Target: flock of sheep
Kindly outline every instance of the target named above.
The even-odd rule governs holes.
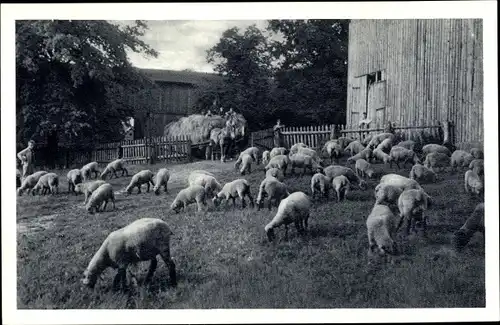
[[[227,183],[222,186],[212,173],[202,170],[192,171],[188,177],[188,187],[180,190],[171,205],[171,210],[177,213],[195,203],[199,212],[208,209],[207,201],[211,201],[216,208],[224,201],[236,205],[236,200],[240,199],[242,208],[246,208],[246,198],[252,208],[261,209],[267,199],[269,212],[274,204],[278,211],[264,229],[269,241],[275,240],[275,230],[281,226],[285,227],[285,238],[288,238],[288,226],[293,223],[298,233],[307,231],[313,199],[329,198],[331,191],[338,202],[345,200],[350,189],[368,190],[365,178],[381,178],[374,191],[375,203],[371,211],[367,211],[368,254],[372,257],[399,254],[394,235],[406,221],[406,235],[418,227],[425,235],[427,219],[424,213],[432,203],[432,199],[420,185],[438,181],[437,173],[444,167],[465,168],[464,183],[465,191],[473,195],[484,195],[484,166],[482,149],[475,148],[469,151],[457,150],[452,153],[447,147],[436,144],[428,144],[420,148],[411,140],[398,142],[393,133],[383,133],[366,137],[362,142],[344,137],[328,141],[320,153],[302,143],[296,143],[289,150],[283,147],[261,152],[257,147],[251,147],[240,153],[235,165],[242,175],[251,173],[252,165],[265,164],[265,177],[260,184],[256,200],[252,197],[249,180],[240,178]],[[150,282],[157,265],[157,255],[161,256],[169,269],[171,285],[176,285],[176,269],[170,255],[170,237],[172,233],[166,223],[159,219],[143,218],[109,234],[86,268],[82,282],[92,288],[102,272],[109,266],[118,270],[113,282],[114,287],[125,286],[128,268],[132,285],[136,284],[134,268],[139,261],[152,261],[145,282]],[[99,173],[97,161],[67,172],[68,191],[85,194],[86,210],[90,213],[104,211],[109,201],[115,203],[113,187],[103,179],[119,175],[129,175],[122,158],[108,164],[103,171]],[[59,179],[57,174],[39,171],[20,181],[18,172],[18,196],[30,190],[33,194],[58,193]],[[133,176],[126,190],[130,195],[135,187],[140,194],[142,185],[146,185],[148,193],[152,184],[154,193],[158,195],[162,187],[168,192],[169,171],[163,167],[155,174],[148,170],[142,170]],[[463,248],[477,230],[484,233],[484,203],[480,203],[461,228],[453,234],[453,244],[458,249]],[[286,174],[294,174],[297,167],[303,176],[307,170],[311,172],[310,195],[299,191],[291,193],[284,181]],[[377,175],[372,166],[375,161],[404,167],[408,163],[413,165],[408,177],[395,174]],[[349,155],[346,166],[333,164],[345,155]],[[327,167],[320,157],[324,151],[332,163]],[[91,180],[92,174],[97,180]]]

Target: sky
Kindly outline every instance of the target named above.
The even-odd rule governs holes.
[[[139,68],[162,69],[177,70],[190,69],[194,71],[205,72],[214,72],[213,67],[206,62],[206,51],[216,44],[224,31],[235,26],[243,30],[247,27],[253,24],[262,29],[267,26],[266,20],[242,20],[238,21],[218,20],[171,20],[165,21],[154,20],[146,22],[149,27],[142,39],[159,52],[158,58],[147,58],[140,54],[129,52],[129,58],[134,66]],[[127,23],[127,21],[122,21],[119,23]]]

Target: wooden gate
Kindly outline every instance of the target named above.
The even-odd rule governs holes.
[[[272,128],[254,132],[251,133],[251,146],[254,146],[264,150],[271,150],[274,146],[274,133]]]

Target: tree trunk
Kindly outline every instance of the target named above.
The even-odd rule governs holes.
[[[56,130],[52,130],[49,134],[47,138],[47,153],[46,155],[49,168],[54,169],[56,168],[56,161],[58,149],[58,134]]]

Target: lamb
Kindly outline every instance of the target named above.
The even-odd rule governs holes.
[[[74,189],[76,194],[81,193],[83,193],[85,196],[84,204],[86,204],[91,194],[99,187],[104,184],[106,184],[106,182],[101,180],[96,180],[94,181],[82,183],[77,184]]]
[[[254,159],[252,156],[246,153],[242,153],[244,154],[241,154],[235,164],[235,168],[238,168],[241,163],[241,166],[240,171],[241,175],[245,175],[247,173],[251,173],[251,166],[252,162]]]
[[[294,174],[294,171],[295,167],[302,168],[303,168],[302,176],[306,173],[306,169],[310,169],[312,173],[316,172],[320,172],[322,171],[322,167],[310,156],[298,153],[296,154],[295,154],[290,157],[291,167],[291,174]]]
[[[265,150],[262,154],[262,162],[263,164],[267,164],[270,160],[271,159],[270,154],[271,153],[267,150]]]
[[[283,171],[284,175],[286,172],[286,170],[289,165],[291,165],[291,162],[289,157],[285,155],[280,155],[273,157],[265,167],[266,172],[268,169],[273,168],[278,168]]]
[[[259,190],[256,202],[259,211],[264,202],[265,197],[268,197],[268,203],[269,201],[268,209],[271,210],[272,202],[274,200],[276,206],[278,206],[279,202],[290,194],[288,191],[287,186],[283,183],[279,181],[275,178],[266,178],[260,183]]]
[[[336,176],[332,181],[332,188],[335,190],[337,198],[337,202],[341,202],[340,201],[345,199],[349,191],[350,186],[350,182],[346,176],[342,175],[338,176]]]
[[[384,152],[390,152],[393,145],[393,138],[386,138],[375,148],[378,149]]]
[[[463,168],[467,168],[474,159],[473,155],[465,151],[461,150],[457,150],[452,153],[451,158],[450,164],[452,168],[452,169],[456,170],[458,166],[459,167]]]
[[[159,195],[161,186],[164,186],[164,190],[166,194],[168,191],[167,185],[170,178],[170,174],[168,170],[166,168],[162,168],[160,169],[159,169],[157,173],[156,173],[153,190],[156,195]]]
[[[375,172],[370,163],[363,159],[360,159],[356,161],[355,167],[355,171],[357,175],[364,178],[364,177],[368,176],[370,179],[375,177]]]
[[[387,205],[375,204],[366,220],[367,231],[369,247],[368,252],[368,256],[373,256],[378,251],[378,255],[386,256],[386,254],[396,255],[398,251],[396,243],[393,238],[397,230],[397,224],[398,220]]]
[[[198,208],[198,212],[202,211],[204,205],[206,208],[206,193],[204,187],[197,185],[190,185],[189,187],[181,190],[177,195],[175,199],[171,205],[171,210],[177,213],[182,209],[184,209],[190,204],[196,202]]]
[[[277,213],[270,223],[267,224],[264,229],[270,242],[271,242],[275,239],[274,229],[282,225],[285,225],[285,238],[288,238],[288,226],[290,223],[294,223],[298,232],[300,233],[307,230],[311,204],[309,197],[304,192],[294,192],[282,201],[279,205]]]
[[[40,191],[44,196],[48,190],[53,195],[58,192],[59,180],[58,175],[54,173],[46,173],[40,177],[38,181],[32,190],[32,194],[34,195]]]
[[[385,174],[380,180],[379,184],[384,184],[391,185],[397,187],[403,191],[405,190],[412,189],[421,189],[421,187],[418,182],[412,179],[396,174]]]
[[[100,172],[98,169],[98,163],[94,161],[83,166],[80,170],[84,181],[91,179],[92,173],[94,173],[95,178],[97,178]]]
[[[128,170],[124,167],[125,161],[122,159],[116,159],[108,164],[101,174],[101,179],[103,179],[104,180],[107,175],[110,174],[110,180],[114,174],[117,179],[118,177],[116,173],[118,171],[122,171],[121,177],[122,175],[123,177],[125,173],[127,177],[128,175]]]
[[[334,158],[339,159],[342,157],[343,153],[343,149],[341,145],[337,142],[335,140],[331,140],[326,143],[323,148],[326,152],[332,163]]]
[[[226,206],[229,199],[232,199],[233,207],[235,206],[235,201],[238,196],[241,200],[242,208],[246,208],[245,196],[247,196],[250,202],[250,207],[253,208],[254,206],[254,200],[251,194],[250,189],[250,185],[248,181],[244,179],[238,179],[231,182],[225,184],[220,192],[213,198],[213,202],[215,206],[219,205],[221,200],[225,198],[226,202]]]
[[[432,152],[428,154],[427,155],[424,162],[424,166],[431,169],[431,170],[435,171],[439,168],[443,168],[443,169],[450,165],[450,157],[447,155],[443,153],[437,152]]]
[[[460,229],[456,231],[453,235],[452,240],[452,244],[456,250],[461,251],[467,244],[476,232],[480,232],[484,235],[485,231],[484,224],[484,202],[478,204],[475,208],[473,212],[467,219]]]
[[[359,153],[365,149],[365,147],[357,140],[350,143],[349,144],[345,149],[345,151],[350,153],[351,156],[355,155]]]
[[[315,173],[311,179],[311,185],[310,183],[311,191],[311,196],[313,199],[318,192],[325,197],[328,197],[329,193],[329,189],[330,190],[332,186],[332,179],[320,173]]]
[[[243,155],[246,154],[250,155],[257,165],[258,163],[259,165],[259,160],[260,152],[259,148],[255,147],[250,147],[241,152],[238,159]]]
[[[270,169],[266,171],[266,178],[273,177],[277,179],[278,181],[283,182],[284,180],[284,175],[282,171],[280,169],[276,168],[270,168]]]
[[[415,151],[416,147],[416,145],[415,141],[411,140],[406,140],[397,144],[396,146],[408,149],[409,150]]]
[[[214,197],[222,188],[221,184],[217,180],[214,176],[211,176],[207,174],[197,173],[191,173],[188,177],[188,182],[189,186],[198,185],[203,187],[205,191],[205,197]]]
[[[373,153],[371,149],[370,148],[366,148],[362,150],[362,151],[347,159],[347,163],[352,163],[358,160],[359,159],[365,159],[366,161],[370,161],[373,156]]]
[[[273,148],[270,153],[270,158],[272,158],[279,155],[286,155],[287,153],[287,149],[283,147],[276,147],[278,148]]]
[[[97,189],[93,191],[86,205],[86,208],[89,213],[93,214],[94,212],[105,211],[108,201],[111,201],[113,204],[113,211],[115,208],[115,199],[113,189],[111,185],[107,183],[100,185]]]
[[[367,189],[367,185],[365,181],[355,174],[355,172],[350,168],[342,166],[334,165],[330,166],[329,166],[324,169],[324,174],[329,177],[333,180],[334,178],[338,176],[343,175],[347,177],[351,184],[357,184],[358,186],[361,190],[365,190]]]
[[[314,150],[310,148],[298,148],[297,154],[307,155],[313,158],[317,163],[321,163],[321,160],[317,152]]]
[[[301,148],[308,148],[308,146],[306,144],[302,143],[295,143],[290,149],[290,154],[294,154],[297,153],[298,149]]]
[[[399,170],[400,168],[399,162],[403,161],[403,167],[406,167],[407,162],[412,162],[416,164],[421,162],[417,155],[413,150],[407,149],[403,147],[397,146],[395,146],[391,149],[390,154],[391,159],[390,163],[390,167],[392,167],[392,163],[395,162],[398,167]]]
[[[400,187],[392,186],[394,185],[384,184],[378,184],[375,188],[375,197],[376,201],[375,204],[380,204],[387,203],[385,204],[390,205],[392,204],[396,205],[399,197],[403,191]]]
[[[478,176],[484,176],[484,160],[482,159],[475,159],[469,164],[469,168],[478,174]]]
[[[409,175],[409,178],[417,181],[417,182],[425,184],[426,183],[435,183],[437,179],[436,173],[430,169],[418,163],[412,167],[412,168]]]
[[[127,194],[131,194],[133,189],[133,188],[137,187],[138,191],[137,193],[140,194],[141,192],[141,188],[142,184],[147,184],[147,192],[149,192],[150,188],[150,184],[154,186],[155,186],[153,179],[154,178],[154,174],[149,170],[142,170],[134,175],[126,189]]]
[[[451,154],[450,150],[446,147],[441,145],[435,144],[428,144],[422,147],[422,153],[425,158],[428,154],[433,153],[440,153],[448,155],[446,156],[451,156]]]
[[[72,169],[74,170],[70,170],[67,175],[68,185],[68,192],[74,192],[76,196],[75,187],[76,185],[82,182],[83,176],[82,178],[81,170],[79,169]]]
[[[165,222],[159,219],[151,218],[143,218],[133,222],[126,226],[110,233],[91,260],[84,272],[84,276],[81,282],[91,288],[93,288],[103,271],[110,267],[118,270],[113,282],[114,289],[118,289],[121,284],[124,288],[126,284],[127,267],[130,265],[135,266],[138,262],[145,261],[151,261],[149,269],[144,283],[150,283],[157,266],[157,260],[156,256],[159,254],[169,269],[170,284],[174,286],[177,284],[176,275],[175,264],[170,255],[170,239],[173,234]],[[135,287],[137,283],[134,273],[129,270],[130,282]]]
[[[427,216],[423,216],[423,212],[427,210],[431,205],[431,197],[422,189],[408,189],[403,191],[399,197],[398,202],[398,207],[400,214],[401,218],[397,228],[398,230],[406,219],[407,224],[406,231],[406,235],[408,236],[410,232],[410,228],[415,229],[415,222],[422,222],[424,237],[426,234]]]
[[[471,148],[470,153],[474,158],[479,159],[484,159],[484,154],[482,149],[478,148]]]
[[[377,147],[374,151],[373,149],[373,157],[381,161],[385,164],[392,163],[392,157]]]
[[[391,139],[392,142],[394,142],[395,138],[394,134],[390,133],[383,133],[375,135],[374,135],[368,144],[367,147],[373,150],[374,149],[383,141],[387,139]]]
[[[467,170],[465,174],[464,181],[465,192],[468,193],[472,193],[478,195],[479,195],[483,194],[484,190],[484,184],[480,177],[479,177],[477,173],[471,170]]]

